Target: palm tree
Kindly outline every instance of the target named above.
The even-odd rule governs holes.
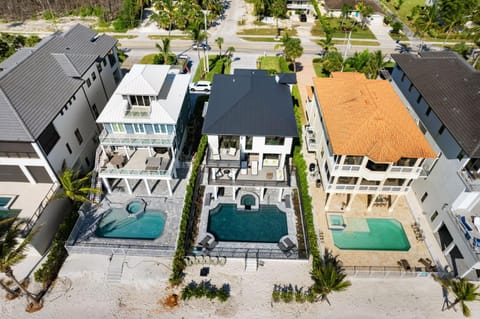
[[[369,54],[369,59],[368,61],[365,69],[367,78],[372,79],[376,79],[378,76],[380,72],[386,65],[385,59],[386,55],[383,54],[381,50],[378,50],[374,52]]]
[[[274,17],[276,22],[277,36],[278,37],[280,36],[280,32],[279,28],[278,23],[279,18],[285,15],[286,11],[286,1],[282,0],[273,0],[270,6],[270,11],[273,16]]]
[[[189,30],[190,32],[191,37],[195,44],[197,48],[198,58],[200,62],[200,42],[201,42],[205,39],[206,35],[205,33],[201,31],[201,28],[199,23],[195,23],[191,25]],[[206,74],[206,58],[205,61],[204,66],[205,68],[204,70]]]
[[[22,223],[15,223],[7,232],[0,245],[0,272],[4,273],[6,277],[13,281],[26,298],[28,303],[27,309],[34,309],[39,310],[42,306],[42,301],[34,294],[27,290],[23,284],[18,280],[14,274],[12,267],[26,258],[26,254],[25,251],[34,233],[32,231],[23,241],[19,241]],[[8,295],[13,297],[18,296],[19,292],[9,287],[0,280],[0,286],[7,291]]]
[[[342,6],[341,11],[342,20],[341,25],[342,30],[345,20],[349,15],[352,10],[352,7],[349,5],[344,3]]]
[[[163,57],[163,64],[169,64],[168,62],[168,58],[170,54],[170,38],[166,38],[162,39],[162,45],[161,45],[157,43],[156,44],[157,49],[161,52],[160,53]]]
[[[325,32],[325,39],[320,40],[319,43],[323,48],[324,50],[324,55],[330,51],[332,50],[336,50],[336,49],[333,42],[331,32],[329,31],[327,32]]]
[[[235,52],[235,48],[233,46],[229,46],[231,47],[228,47],[225,53],[225,55],[228,55],[231,59],[232,54]]]
[[[155,9],[159,11],[159,13],[157,14],[152,15],[151,19],[155,20],[159,26],[163,23],[167,22],[168,24],[168,36],[170,37],[173,21],[174,23],[176,11],[176,7],[173,2],[173,0],[157,0],[154,4]]]
[[[288,59],[292,60],[294,68],[294,72],[296,72],[296,68],[295,59],[299,57],[303,54],[303,46],[302,48],[300,39],[290,37],[288,33],[287,33],[280,39],[281,43],[275,45],[274,50],[278,50],[279,48],[283,47],[283,51]]]
[[[350,281],[345,280],[346,276],[342,267],[341,263],[336,256],[332,256],[330,252],[326,249],[324,259],[317,265],[315,265],[311,272],[311,277],[314,282],[312,289],[314,292],[320,295],[320,301],[326,301],[329,305],[331,304],[327,296],[333,292],[338,292],[346,290],[351,285]]]
[[[224,39],[223,37],[219,37],[215,39],[215,41],[219,48],[219,55],[221,58],[222,54],[222,44],[224,43]]]
[[[362,25],[362,29],[364,29],[369,17],[373,12],[373,8],[367,5],[362,1],[362,2],[357,3],[356,8],[358,11],[361,17]]]
[[[89,194],[92,193],[100,194],[103,192],[100,190],[95,188],[89,187],[92,175],[92,172],[90,172],[86,175],[84,177],[80,177],[80,170],[66,169],[60,177],[60,182],[64,192],[56,194],[52,196],[51,200],[62,198],[66,198],[74,202],[86,202],[93,203],[89,198]]]
[[[480,293],[476,291],[480,288],[464,278],[457,279],[441,278],[434,276],[434,279],[441,284],[443,288],[444,288],[455,296],[454,301],[447,308],[447,310],[454,308],[457,304],[461,304],[462,312],[465,317],[471,317],[471,314],[470,310],[465,302],[480,301]]]

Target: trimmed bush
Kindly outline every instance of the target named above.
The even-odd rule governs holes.
[[[192,298],[202,298],[206,297],[210,300],[217,298],[222,302],[225,302],[230,296],[230,286],[227,284],[223,284],[221,288],[217,288],[214,284],[213,286],[210,281],[203,281],[198,284],[194,281],[192,281],[182,289],[182,297],[181,295],[182,300],[188,300]]]
[[[176,250],[172,264],[172,273],[169,280],[172,285],[178,285],[182,283],[184,275],[183,272],[186,266],[184,260],[186,253],[186,235],[188,223],[190,216],[190,212],[192,208],[192,200],[199,168],[202,162],[205,151],[208,141],[206,136],[202,136],[198,148],[194,161],[193,160],[191,175],[186,189],[184,205],[181,220],[179,233]]]
[[[296,286],[294,288],[291,284],[283,285],[275,284],[272,294],[272,300],[277,303],[281,301],[286,303],[290,303],[294,301],[298,303],[305,303],[305,301],[312,303],[318,300],[317,296],[310,287],[304,291],[304,287],[300,287]]]

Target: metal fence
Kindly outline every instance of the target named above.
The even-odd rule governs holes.
[[[433,275],[438,275],[436,276],[442,277],[447,275],[447,273],[441,272],[429,272],[423,267],[414,267],[411,271],[407,271],[400,267],[374,266],[344,266],[345,271],[347,275],[351,277],[362,278],[410,278],[425,277],[427,278]]]
[[[260,249],[244,248],[222,247],[217,247],[211,251],[206,252],[193,250],[188,255],[192,256],[205,255],[215,257],[242,258],[246,258],[248,255],[248,258],[256,257],[258,259],[273,259],[296,260],[308,260],[308,258],[301,258],[298,256],[308,256],[305,250],[301,250],[295,249],[287,253],[282,252],[280,249],[268,249],[264,248]]]

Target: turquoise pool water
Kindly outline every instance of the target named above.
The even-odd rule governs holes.
[[[241,198],[240,204],[246,206],[254,206],[255,204],[255,197],[252,195],[243,195]]]
[[[139,217],[129,217],[127,212],[123,209],[111,208],[104,215],[98,225],[96,231],[97,237],[110,238],[139,239],[147,239],[152,240],[158,238],[163,232],[165,224],[165,215],[162,211],[156,210],[147,210]]]
[[[12,199],[12,197],[0,197],[0,209],[5,209],[7,205]]]
[[[341,249],[352,250],[374,250],[397,251],[407,251],[411,248],[401,223],[394,219],[387,219],[373,218],[369,219],[357,218],[347,218],[347,228],[340,230],[332,230],[333,237],[335,246]],[[352,228],[351,225],[364,225]]]
[[[343,215],[329,215],[330,223],[331,225],[336,226],[343,226],[344,224],[344,220],[342,216]]]
[[[224,241],[249,242],[275,243],[279,241],[281,237],[288,234],[286,214],[273,205],[260,205],[259,211],[246,211],[244,210],[238,211],[235,204],[219,204],[215,209],[210,210],[207,231],[215,236],[216,240]]]
[[[132,201],[127,205],[126,209],[129,213],[134,214],[139,212],[143,209],[144,205],[142,202],[138,201]]]

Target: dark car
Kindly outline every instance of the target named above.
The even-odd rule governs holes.
[[[315,163],[310,163],[309,166],[309,171],[310,173],[314,173],[316,171],[316,167]]]
[[[306,14],[300,14],[299,16],[300,22],[307,22],[307,18]]]

